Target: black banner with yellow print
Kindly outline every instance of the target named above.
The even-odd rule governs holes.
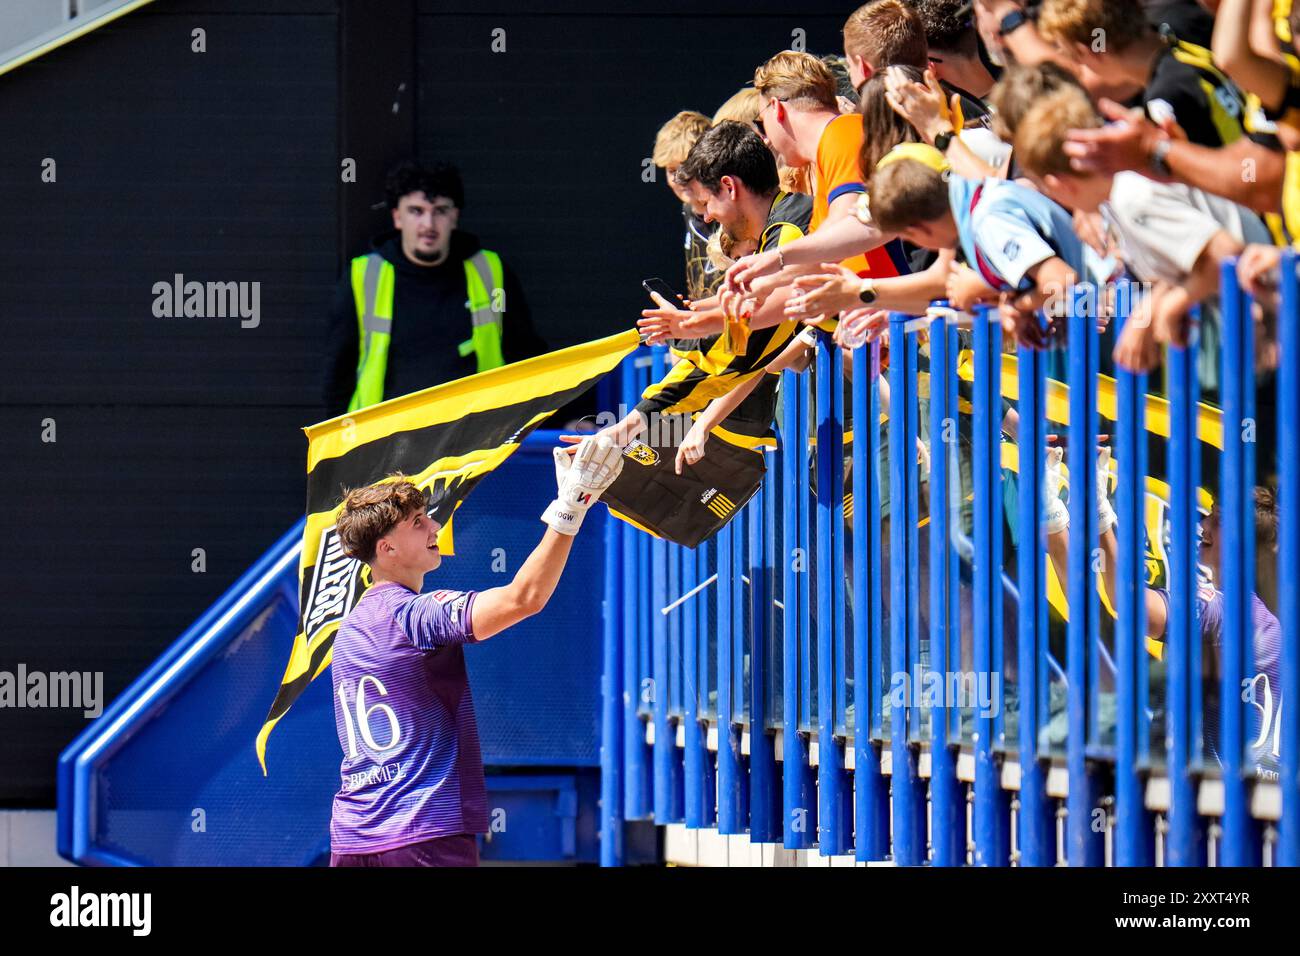
[[[762,444],[739,435],[719,436],[720,427],[708,436],[704,456],[695,465],[684,465],[682,475],[676,474],[675,461],[678,444],[670,435],[656,436],[653,429],[641,440],[634,441],[624,449],[625,465],[615,482],[601,496],[611,513],[636,527],[674,543],[693,548],[728,523],[761,486],[765,470]],[[662,428],[660,432],[672,432],[672,428]]]
[[[439,537],[439,548],[451,555],[451,516],[482,478],[505,461],[540,423],[595,384],[638,346],[638,332],[630,331],[474,375],[382,403],[305,429],[308,439],[307,517],[299,570],[300,604],[299,628],[282,682],[255,744],[258,758],[266,773],[266,745],[271,731],[309,684],[330,666],[335,631],[370,584],[368,567],[344,555],[334,525],[345,490],[372,484],[399,470],[418,486],[431,490],[430,516],[444,525]]]

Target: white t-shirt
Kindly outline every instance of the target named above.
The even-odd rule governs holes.
[[[1229,200],[1183,184],[1157,182],[1139,173],[1127,171],[1115,174],[1109,200],[1100,207],[1102,215],[1118,242],[1130,271],[1139,279],[1150,282],[1161,280],[1181,286],[1214,235],[1221,229],[1239,241],[1268,241],[1263,225],[1253,213]]]

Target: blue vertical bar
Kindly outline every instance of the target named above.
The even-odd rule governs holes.
[[[795,487],[799,503],[798,548],[804,570],[798,577],[800,597],[799,694],[799,718],[802,726],[812,731],[815,718],[812,710],[813,690],[816,679],[812,666],[813,658],[812,649],[817,638],[812,632],[812,612],[811,571],[813,559],[811,530],[813,505],[809,467],[810,433],[814,412],[810,404],[809,376],[805,374],[798,377],[800,393],[800,414],[798,420],[798,481]]]
[[[620,522],[622,545],[622,573],[624,753],[624,819],[643,819],[649,815],[651,782],[647,769],[648,755],[645,740],[645,726],[638,712],[642,692],[639,643],[640,628],[638,595],[643,592],[643,570],[640,564],[640,532],[625,522]],[[639,352],[624,361],[621,395],[622,410],[635,407],[638,393],[638,380],[641,376]]]
[[[1285,250],[1280,264],[1281,315],[1278,323],[1281,359],[1278,374],[1279,533],[1279,581],[1289,583],[1280,588],[1280,624],[1284,638],[1281,653],[1282,710],[1277,719],[1281,721],[1280,784],[1282,795],[1282,812],[1279,830],[1278,861],[1283,866],[1300,866],[1300,639],[1300,589],[1293,584],[1300,579],[1300,304],[1294,251]]]
[[[819,853],[823,856],[843,854],[847,849],[852,835],[845,832],[851,821],[843,748],[834,736],[834,620],[835,616],[833,578],[835,540],[839,538],[834,527],[835,506],[842,493],[842,425],[834,416],[833,389],[833,364],[841,360],[828,332],[819,332],[816,356],[817,486],[816,506],[817,526],[817,604],[818,614],[817,653],[818,708],[816,714],[818,731]]]
[[[697,686],[706,703],[697,705],[707,714],[707,696],[710,685],[710,669],[715,662],[709,647],[709,635],[713,632],[709,614],[717,587],[716,578],[710,591],[703,592],[695,599],[697,624]],[[700,802],[704,826],[715,826],[717,818],[717,759],[707,746],[707,718],[700,722],[702,764]],[[716,573],[717,538],[700,543],[696,551],[697,579],[702,582]]]
[[[833,678],[835,689],[833,719],[838,732],[843,731],[847,748],[847,735],[851,733],[847,720],[848,695],[851,677],[846,668],[848,651],[852,637],[846,634],[846,537],[844,467],[844,436],[847,430],[844,397],[845,380],[842,353],[836,350],[832,363],[831,397],[834,418],[837,423],[838,452],[834,462],[835,496],[832,500],[832,594],[834,663]],[[853,819],[846,819],[844,826],[846,834],[852,832]]]
[[[699,719],[699,616],[697,608],[707,602],[708,590],[694,596],[672,613],[682,616],[682,696],[684,735],[683,771],[684,821],[687,828],[699,828],[709,825],[704,809],[704,764],[707,757],[703,729]],[[681,593],[687,594],[696,587],[702,577],[696,571],[703,552],[703,545],[693,550],[682,549]]]
[[[669,715],[671,692],[668,641],[668,619],[660,610],[667,605],[668,565],[668,542],[656,536],[651,542],[650,593],[651,682],[650,686],[652,718],[655,731],[653,749],[653,795],[655,821],[664,824],[675,821],[673,794],[680,780],[674,773],[676,758],[675,730]],[[665,372],[665,348],[653,347],[652,352],[651,380],[659,381]]]
[[[1224,804],[1219,860],[1224,866],[1257,866],[1261,860],[1258,828],[1251,816],[1243,763],[1246,742],[1245,707],[1240,695],[1247,677],[1254,631],[1251,610],[1255,548],[1253,479],[1245,437],[1246,420],[1249,416],[1247,395],[1254,392],[1253,329],[1243,310],[1242,293],[1238,286],[1235,260],[1227,260],[1221,270],[1222,387],[1223,436],[1219,496],[1219,511],[1223,535],[1220,561],[1224,606],[1221,658],[1219,756],[1223,766]]]
[[[974,324],[974,351],[975,373],[973,410],[974,544],[974,658],[977,677],[991,681],[995,671],[995,642],[1000,643],[1003,636],[994,630],[1001,616],[994,611],[1002,602],[1002,571],[999,558],[1002,514],[1000,444],[1001,400],[1000,330],[996,314],[978,308]],[[974,857],[976,866],[1005,866],[1009,861],[1009,798],[1001,788],[1000,767],[994,748],[993,722],[977,705],[974,722],[975,781],[974,786]]]
[[[799,443],[800,419],[803,414],[803,382],[797,374],[785,370],[781,375],[782,426],[781,430],[782,518],[784,553],[781,557],[784,588],[783,635],[783,832],[785,849],[802,849],[810,847],[816,823],[816,797],[809,759],[808,739],[800,730],[800,702],[802,627],[806,616],[802,596],[802,580],[807,578],[807,558],[799,552],[800,526],[799,513],[803,503],[804,447]]]
[[[620,866],[623,860],[623,804],[622,777],[624,720],[622,710],[623,688],[621,628],[623,624],[621,597],[621,529],[622,525],[606,509],[602,509],[604,556],[604,588],[602,622],[602,706],[600,758],[601,764],[601,827],[600,864],[604,867]]]
[[[932,672],[944,675],[959,668],[949,661],[950,635],[950,602],[955,602],[956,579],[948,577],[951,537],[949,525],[950,469],[957,461],[958,431],[955,410],[949,404],[948,377],[954,373],[949,344],[947,313],[940,312],[930,320],[930,430],[931,468],[929,481],[930,651]],[[930,784],[932,865],[945,867],[960,866],[965,863],[965,794],[956,776],[956,752],[949,742],[952,712],[945,693],[931,710],[931,765]],[[946,300],[935,304],[946,308]]]
[[[1165,646],[1167,669],[1167,769],[1170,785],[1166,864],[1172,866],[1202,866],[1205,848],[1196,806],[1195,768],[1197,745],[1194,735],[1192,683],[1200,681],[1200,670],[1193,671],[1194,648],[1199,646],[1200,637],[1196,609],[1196,540],[1198,471],[1196,425],[1197,405],[1196,348],[1193,342],[1185,348],[1170,348],[1168,359],[1171,405],[1169,452],[1171,534],[1170,603]]]
[[[1145,805],[1142,777],[1138,770],[1145,727],[1145,592],[1146,588],[1144,499],[1147,468],[1147,440],[1145,426],[1146,377],[1116,368],[1117,412],[1114,443],[1119,479],[1115,496],[1116,516],[1117,568],[1106,568],[1104,573],[1116,575],[1116,659],[1117,723],[1116,734],[1114,862],[1118,866],[1149,866],[1154,864],[1154,831],[1150,814]],[[1122,307],[1117,322],[1126,321],[1128,309]]]
[[[1068,319],[1068,364],[1069,408],[1068,447],[1070,536],[1068,550],[1067,597],[1069,612],[1067,631],[1067,668],[1069,711],[1067,754],[1069,782],[1067,833],[1067,856],[1070,866],[1101,866],[1104,862],[1104,832],[1093,829],[1093,812],[1100,806],[1100,783],[1087,758],[1088,731],[1095,711],[1089,709],[1094,676],[1087,673],[1099,620],[1099,606],[1093,569],[1094,554],[1099,545],[1097,526],[1096,466],[1097,426],[1095,357],[1098,347],[1095,321],[1095,290],[1089,284],[1073,289]]]
[[[915,541],[911,518],[911,487],[915,476],[916,440],[909,427],[915,419],[910,406],[915,402],[915,383],[909,355],[914,345],[914,335],[905,332],[906,315],[891,312],[890,329],[889,419],[888,424],[890,481],[890,677],[891,690],[900,680],[905,681],[902,705],[893,699],[890,724],[892,768],[893,856],[897,865],[921,865],[925,855],[925,818],[917,815],[919,780],[916,751],[909,738],[913,700],[912,658],[909,639],[914,615]]]
[[[855,749],[855,858],[861,861],[882,861],[889,852],[889,809],[888,786],[881,772],[879,750],[871,738],[871,712],[876,705],[871,696],[871,642],[880,638],[870,630],[870,564],[868,538],[872,512],[869,487],[876,463],[868,451],[874,443],[869,437],[878,427],[878,421],[869,417],[870,395],[872,388],[868,348],[857,348],[852,357],[853,507],[852,524],[853,573],[854,720],[852,729]]]
[[[744,752],[744,698],[747,690],[744,672],[744,639],[751,603],[750,587],[743,581],[748,574],[746,522],[740,514],[733,514],[731,586],[732,590],[730,643],[731,647],[731,681],[730,685],[731,723],[736,744],[739,795],[737,825],[740,833],[747,832],[749,824],[749,761]]]
[[[1040,351],[1022,346],[1018,350],[1018,539],[1017,559],[1019,607],[1017,636],[1018,640],[1019,761],[1021,770],[1018,846],[1021,866],[1050,866],[1056,862],[1055,832],[1052,805],[1046,794],[1046,769],[1038,754],[1038,728],[1036,700],[1047,690],[1038,685],[1038,659],[1048,648],[1046,621],[1047,568],[1043,537],[1043,510],[1042,495],[1045,477],[1045,355]]]
[[[736,567],[733,545],[733,524],[727,523],[717,533],[717,578],[716,587],[717,613],[717,711],[718,737],[718,831],[723,834],[738,834],[744,831],[741,821],[740,736],[732,721],[732,687],[733,617],[738,609],[734,607],[732,582]]]
[[[750,838],[756,842],[776,842],[781,839],[781,793],[775,758],[774,739],[767,729],[768,652],[771,638],[772,594],[770,579],[771,570],[769,557],[770,535],[766,534],[767,516],[771,510],[774,496],[773,478],[770,468],[763,479],[763,487],[748,505],[749,518],[751,599],[753,620],[750,660]]]
[[[884,552],[881,492],[881,433],[880,420],[882,412],[880,394],[882,342],[878,339],[871,345],[871,357],[869,401],[868,457],[871,463],[869,483],[870,507],[867,549],[867,569],[869,576],[870,663],[871,671],[868,687],[871,700],[871,731],[873,735],[883,737],[883,699],[888,682],[885,675],[889,657],[888,632],[883,625]]]

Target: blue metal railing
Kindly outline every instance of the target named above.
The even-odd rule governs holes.
[[[1300,322],[1279,321],[1276,471],[1257,460],[1253,306],[1225,265],[1221,299],[1221,411],[1198,401],[1197,340],[1168,351],[1163,378],[1109,369],[1110,330],[1099,332],[1099,302],[1114,300],[1113,327],[1128,321],[1129,290],[1075,289],[1061,354],[1005,349],[996,312],[964,316],[938,302],[923,319],[891,315],[889,338],[845,355],[821,332],[810,370],[781,372],[777,449],[768,453],[764,486],[729,525],[694,551],[657,541],[627,525],[610,532],[608,580],[622,580],[622,593],[606,592],[606,674],[605,732],[618,735],[604,791],[606,851],[622,819],[649,819],[749,836],[753,842],[908,865],[1245,865],[1300,862],[1300,715],[1282,704],[1300,696],[1300,604],[1293,583],[1300,572]],[[1268,707],[1244,690],[1263,663],[1256,578],[1256,474],[1276,480],[1278,593],[1274,608],[1283,639]],[[1065,447],[1068,530],[1048,532],[1046,450],[1053,439]],[[1107,479],[1118,522],[1103,538],[1098,518],[1097,446],[1109,442],[1117,469]],[[626,407],[665,365],[665,349],[626,362],[622,398]],[[1202,579],[1208,499],[1220,517],[1217,569]],[[1300,316],[1293,255],[1283,267],[1281,315]],[[1164,631],[1149,634],[1149,605],[1168,609]],[[1279,755],[1273,780],[1260,753],[1277,740]],[[1213,634],[1205,620],[1221,606],[1222,626]]]

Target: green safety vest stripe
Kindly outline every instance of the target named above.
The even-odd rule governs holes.
[[[349,412],[378,403],[384,399],[383,390],[392,328],[395,273],[393,265],[376,252],[353,258],[351,262],[351,280],[357,317],[360,344],[357,371],[357,385],[348,407]],[[468,300],[466,304],[471,313],[472,327],[471,338],[459,344],[457,353],[463,357],[475,353],[479,373],[505,364],[501,345],[504,305],[499,311],[493,308],[496,294],[504,295],[504,277],[500,256],[490,250],[480,250],[464,262]]]

